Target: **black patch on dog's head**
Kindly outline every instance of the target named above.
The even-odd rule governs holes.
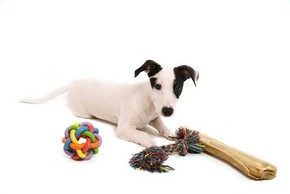
[[[181,77],[176,71],[174,68],[174,71],[176,79],[174,81],[173,86],[173,90],[176,97],[176,98],[180,98],[179,97],[181,94],[183,89],[183,85],[184,81]]]
[[[157,82],[157,78],[153,77],[150,78],[150,82],[152,89],[153,89],[161,90],[161,86],[162,88],[161,84],[158,84]]]
[[[158,72],[162,70],[162,69],[161,65],[160,65],[154,61],[152,60],[147,60],[143,65],[136,70],[135,71],[135,77],[136,77],[143,71],[145,71],[148,75],[148,77],[151,77],[158,73]]]
[[[196,81],[197,81],[199,77],[199,73],[192,68],[186,65],[182,65],[174,68],[175,79],[173,85],[173,90],[176,97],[179,98],[180,94],[181,95],[183,88],[184,81],[185,81],[191,77],[196,87]]]
[[[157,78],[153,77],[151,78],[150,79],[150,83],[152,88],[154,88],[154,87],[156,83]]]

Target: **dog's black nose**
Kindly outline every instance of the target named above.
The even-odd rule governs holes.
[[[163,115],[166,116],[171,116],[173,113],[174,109],[171,107],[163,107],[162,110]]]

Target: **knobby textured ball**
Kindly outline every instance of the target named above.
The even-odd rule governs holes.
[[[66,128],[65,133],[64,132],[65,137],[61,140],[64,144],[64,151],[67,155],[71,156],[72,159],[77,160],[87,160],[91,159],[93,155],[98,153],[98,149],[102,143],[102,139],[100,135],[99,136],[99,132],[98,128],[94,128],[92,124],[88,122],[84,122],[82,123],[76,123]]]

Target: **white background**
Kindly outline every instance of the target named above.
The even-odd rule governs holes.
[[[200,193],[289,193],[289,135],[290,96],[289,92],[290,16],[290,8],[289,1],[272,0],[214,1],[155,1],[111,1],[40,0],[12,1],[0,0],[0,63],[1,67],[0,84],[1,91],[0,114],[1,122],[0,159],[1,193],[65,193],[110,193],[114,192],[125,193]],[[93,77],[122,82],[148,81],[145,73],[134,79],[134,71],[148,59],[152,59],[165,66],[190,65],[201,73],[196,89],[191,81],[187,81],[174,116],[164,121],[174,131],[177,127],[184,125],[201,131],[225,143],[263,159],[277,166],[278,170],[276,179],[268,181],[254,181],[248,178],[227,164],[206,154],[192,155],[184,157],[170,156],[166,163],[177,170],[164,174],[143,172],[131,169],[127,162],[133,154],[143,150],[140,146],[117,139],[114,135],[114,125],[94,120],[89,121],[99,128],[103,141],[99,154],[89,161],[83,162],[73,161],[63,153],[61,140],[65,128],[77,121],[86,121],[71,114],[65,103],[65,95],[41,105],[20,104],[18,100],[25,97],[36,97],[46,93],[75,79],[83,77]],[[160,145],[169,143],[161,138],[153,136]]]

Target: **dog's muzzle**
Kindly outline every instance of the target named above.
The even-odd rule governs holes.
[[[174,110],[172,107],[163,107],[162,110],[162,114],[167,117],[168,117],[172,115]]]

